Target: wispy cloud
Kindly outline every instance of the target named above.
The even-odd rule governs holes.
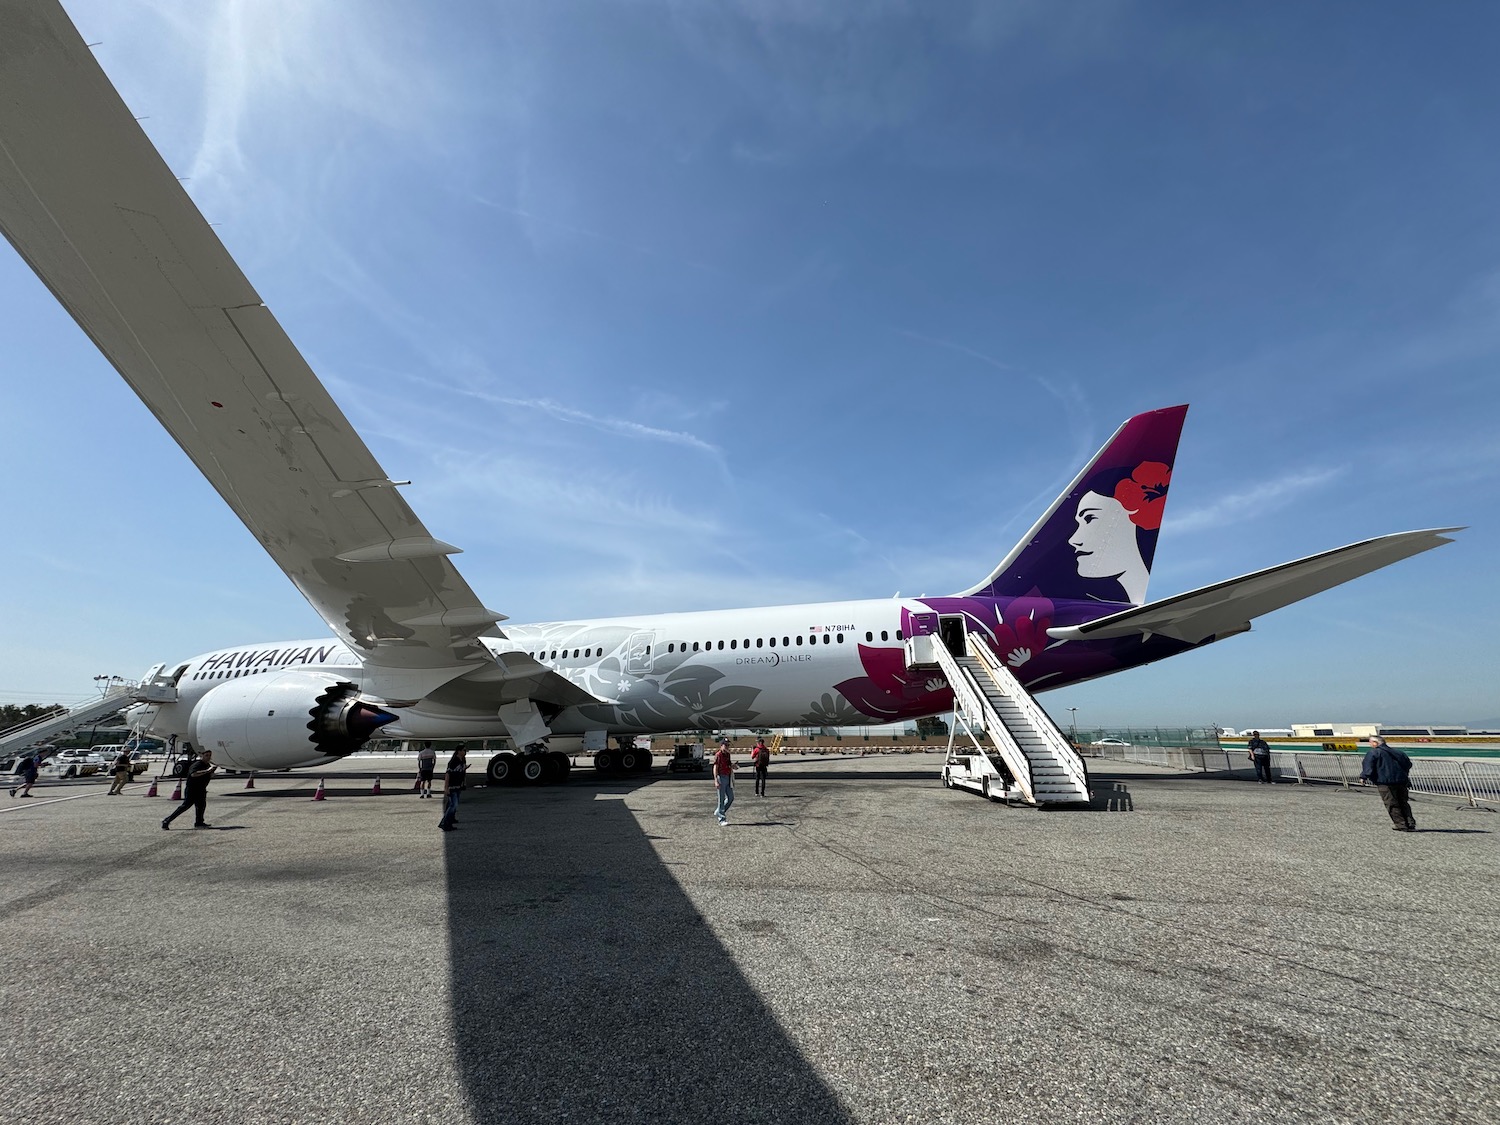
[[[689,432],[656,427],[626,418],[596,415],[546,398],[522,398],[493,393],[471,386],[458,386],[411,373],[397,372],[398,377],[419,385],[490,404],[540,412],[560,421],[626,437],[665,443],[694,449],[714,457],[723,466],[723,449]]]
[[[1348,471],[1343,467],[1329,467],[1294,472],[1259,484],[1246,490],[1226,495],[1207,505],[1184,513],[1173,513],[1169,518],[1173,532],[1195,532],[1242,523],[1247,519],[1260,517],[1291,504],[1301,495],[1327,485]]]
[[[574,408],[568,407],[549,399],[521,399],[490,395],[472,390],[464,390],[459,393],[501,404],[540,411],[560,420],[622,435],[686,446],[722,458],[722,449],[690,433],[661,429],[623,418],[601,417]]]
[[[725,271],[706,263],[666,252],[654,247],[630,241],[608,233],[545,217],[525,209],[508,206],[475,194],[474,202],[491,209],[520,219],[527,224],[532,224],[616,246],[632,253],[648,256],[694,269],[723,275]]]

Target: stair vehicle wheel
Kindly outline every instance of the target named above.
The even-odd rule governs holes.
[[[552,765],[552,781],[559,783],[566,781],[572,768],[570,759],[563,752],[554,750],[546,752],[546,757]]]
[[[489,783],[493,785],[511,784],[515,782],[517,773],[515,755],[512,751],[499,751],[493,755],[488,764],[486,772]]]
[[[952,783],[949,771],[945,768],[941,776],[942,787],[950,789],[952,788]]]
[[[546,756],[538,754],[528,754],[522,756],[519,763],[519,780],[525,784],[536,784],[548,779],[549,772]]]
[[[615,768],[615,757],[612,751],[604,750],[596,753],[594,757],[594,764],[596,771],[603,773],[607,773]]]
[[[982,779],[982,794],[985,800],[992,800],[990,785],[990,779],[986,777]]]

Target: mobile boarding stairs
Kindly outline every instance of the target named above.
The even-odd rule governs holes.
[[[970,788],[993,800],[1015,801],[1034,806],[1089,803],[1090,791],[1086,763],[1067,738],[980,635],[968,632],[961,616],[913,615],[913,635],[906,639],[907,664],[910,669],[934,668],[941,671],[954,692],[954,713],[943,777],[944,786]]]
[[[0,757],[13,757],[18,750],[36,743],[68,735],[81,728],[113,718],[123,709],[135,702],[137,688],[134,683],[126,682],[112,685],[101,698],[91,700],[63,712],[46,715],[0,731]]]

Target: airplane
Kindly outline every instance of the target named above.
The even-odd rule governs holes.
[[[491,781],[560,779],[569,761],[549,740],[581,738],[600,768],[644,769],[633,735],[755,727],[870,725],[945,713],[955,706],[953,687],[913,652],[917,636],[985,646],[1028,692],[1059,688],[1194,650],[1248,630],[1254,618],[1446,542],[1452,527],[1380,536],[1154,602],[1145,596],[1187,406],[1147,411],[1126,421],[987,577],[953,596],[862,600],[515,625],[480,600],[451,561],[460,549],[430,535],[259,297],[131,114],[56,0],[0,0],[0,230],[139,396],[327,624],[333,637],[228,647],[149,670],[128,717],[141,733],[212,749],[225,767],[253,771],[320,765],[357,751],[372,739],[508,739],[515,748],[490,759]]]

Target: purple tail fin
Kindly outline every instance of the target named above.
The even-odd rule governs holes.
[[[1188,406],[1182,405],[1138,414],[1124,424],[986,580],[963,594],[1004,597],[1037,594],[1054,599],[1082,599],[1143,604],[1180,434]]]

